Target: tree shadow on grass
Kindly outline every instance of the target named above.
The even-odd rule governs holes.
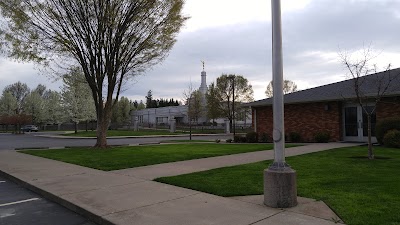
[[[391,157],[379,156],[374,156],[374,159],[379,160],[387,160],[392,159]],[[368,156],[352,156],[348,158],[357,159],[369,159]]]

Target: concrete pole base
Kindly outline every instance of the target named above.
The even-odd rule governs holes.
[[[228,120],[223,121],[225,122],[225,132],[226,134],[230,134],[230,121]]]
[[[133,130],[136,131],[140,130],[138,128],[139,123],[138,118],[138,117],[135,117],[134,122]]]
[[[176,119],[170,119],[170,133],[175,133],[176,131]]]
[[[272,166],[264,171],[264,205],[275,208],[288,208],[293,207],[297,205],[297,190],[296,175],[296,171],[287,166],[283,169],[274,169]]]

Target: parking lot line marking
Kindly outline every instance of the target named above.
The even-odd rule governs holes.
[[[17,214],[10,213],[6,213],[4,214],[0,214],[0,218],[6,218],[7,217],[14,216]]]
[[[0,183],[5,183],[7,181],[0,181]]]
[[[23,203],[33,201],[39,200],[39,198],[33,198],[24,200],[13,202],[2,204],[0,204],[0,207],[12,205]]]

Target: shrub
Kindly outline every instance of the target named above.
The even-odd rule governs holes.
[[[383,144],[387,147],[389,147],[400,148],[400,131],[398,130],[393,129],[386,132],[383,139]]]
[[[234,136],[234,142],[237,143],[245,143],[247,140],[245,136],[241,136],[238,135]]]
[[[228,139],[227,138],[226,143],[232,143],[232,139]]]
[[[269,138],[267,133],[263,132],[265,133],[261,133],[260,138],[260,142],[264,143],[268,142]]]
[[[220,139],[216,139],[215,141],[216,143],[220,143]]]
[[[248,143],[257,143],[258,141],[258,134],[255,132],[248,132],[246,135],[246,139]]]
[[[301,135],[299,133],[295,132],[290,132],[289,135],[290,141],[293,142],[301,142]]]
[[[381,144],[385,144],[383,140],[385,135],[389,130],[394,130],[392,129],[399,130],[400,130],[400,118],[396,117],[394,118],[389,118],[378,121],[377,125],[376,123],[376,129],[375,127],[377,141]]]
[[[321,131],[317,132],[314,136],[315,141],[318,143],[325,143],[329,142],[330,137],[330,133],[326,131]]]

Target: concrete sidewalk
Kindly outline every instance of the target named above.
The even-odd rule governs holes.
[[[325,205],[321,202],[305,199],[299,199],[300,205],[291,209],[285,210],[269,208],[262,204],[262,196],[256,196],[232,198],[225,198],[196,191],[155,182],[149,180],[151,176],[136,177],[119,172],[106,172],[24,154],[13,151],[2,151],[0,155],[0,170],[3,175],[54,201],[89,218],[98,224],[149,224],[153,225],[157,224],[202,225],[206,224],[233,225],[243,225],[254,224],[258,225],[277,224],[307,224],[332,225],[340,219]],[[223,163],[219,162],[219,166],[212,163],[200,166],[201,162],[219,161],[217,157],[197,162],[193,170],[180,170],[183,172],[218,167],[257,160],[257,155],[252,158],[245,154],[240,154],[230,160],[237,160],[229,164],[228,160]],[[318,151],[329,148],[343,147],[347,144],[333,143],[317,147],[309,146],[310,151]],[[307,152],[306,148],[299,148],[296,152],[289,150],[286,155],[297,154],[303,154]],[[178,168],[183,162],[168,164],[167,170],[174,165]],[[266,154],[257,161],[266,159]],[[176,170],[172,174],[179,174]],[[147,175],[151,172],[142,172]],[[140,171],[145,171],[142,167]]]
[[[261,151],[238,154],[207,158],[191,160],[147,166],[127,169],[112,171],[114,173],[147,180],[153,180],[159,177],[173,176],[177,175],[190,173],[208,170],[218,168],[238,165],[262,161],[265,160],[270,160],[274,158],[274,150],[267,150],[265,151]],[[343,147],[356,146],[361,144],[358,143],[315,143],[297,147],[286,148],[285,153],[287,157],[292,156],[305,154]]]

